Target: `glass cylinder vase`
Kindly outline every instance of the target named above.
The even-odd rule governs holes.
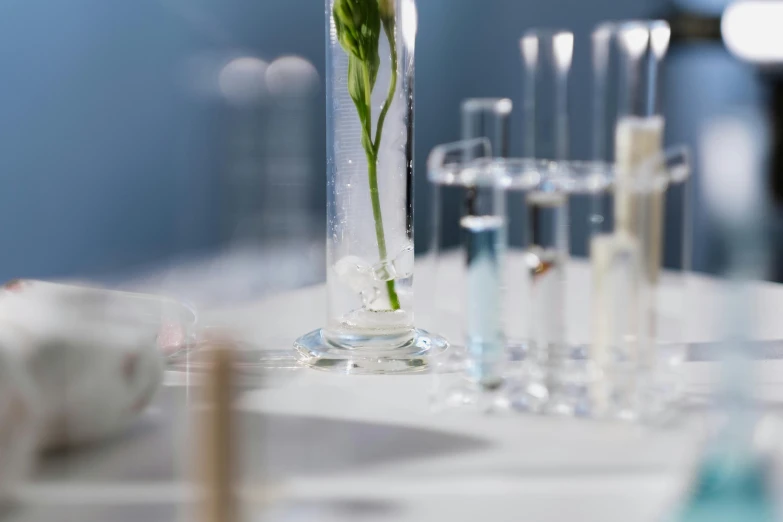
[[[413,108],[414,51],[417,22],[415,0],[326,0],[327,94],[327,267],[328,325],[301,338],[295,344],[304,364],[354,373],[394,373],[424,369],[429,349],[445,346],[445,341],[415,328],[413,312]]]

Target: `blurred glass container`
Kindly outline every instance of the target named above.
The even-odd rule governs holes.
[[[462,139],[467,140],[484,137],[489,139],[492,149],[492,155],[498,157],[508,157],[510,144],[509,137],[510,116],[514,105],[509,98],[470,98],[463,101],[461,108]]]
[[[568,79],[572,65],[574,46],[574,36],[572,32],[561,29],[547,29],[536,28],[526,31],[520,41],[520,46],[524,75],[524,99],[523,103],[524,129],[523,154],[527,157],[558,160],[569,159],[570,141],[568,91]]]
[[[111,327],[149,330],[159,349],[171,360],[175,360],[196,346],[198,337],[198,323],[195,309],[179,301],[167,297],[150,294],[119,291],[87,286],[55,283],[35,280],[17,279],[4,283],[3,292],[25,295],[24,309],[17,300],[12,303],[15,309],[11,318],[20,321],[36,321],[43,317],[69,317],[94,323],[101,323]]]
[[[153,399],[162,382],[165,362],[189,352],[197,338],[195,312],[179,302],[155,295],[136,294],[77,285],[69,285],[27,280],[16,280],[5,284],[0,295],[0,314],[3,324],[2,350],[18,354],[31,378],[42,411],[40,429],[36,437],[39,447],[49,449],[64,448],[100,441],[118,433],[129,425]]]
[[[487,168],[491,165],[494,151],[490,137],[478,137],[437,147],[432,152],[428,161],[429,180],[433,185],[433,212],[434,234],[423,264],[430,286],[426,293],[430,324],[445,335],[450,343],[450,348],[440,356],[433,358],[432,369],[435,380],[433,405],[437,408],[471,405],[488,411],[504,406],[495,403],[505,401],[505,382],[508,363],[507,337],[503,295],[506,258],[507,224],[503,170]]]
[[[758,161],[758,122],[746,114],[716,116],[701,132],[699,147],[703,176],[705,210],[712,215],[725,242],[728,260],[724,275],[727,289],[720,298],[718,330],[724,341],[720,346],[720,376],[714,390],[713,416],[716,420],[713,433],[708,437],[688,493],[672,520],[692,522],[715,520],[771,521],[780,520],[779,497],[776,493],[780,462],[780,417],[773,411],[762,419],[763,410],[772,409],[761,400],[761,375],[769,361],[758,364],[753,355],[753,318],[759,314],[760,303],[752,296],[751,285],[763,278],[770,251],[766,218],[771,209],[769,199],[760,180],[763,168]]]
[[[414,57],[417,16],[414,0],[389,0],[358,3],[345,0],[326,0],[327,67],[327,259],[328,325],[296,340],[295,346],[303,363],[314,367],[352,373],[390,373],[422,370],[430,349],[443,347],[443,340],[415,328],[413,313],[413,283],[414,261],[413,231],[413,101]]]
[[[678,302],[684,298],[685,281],[678,272],[661,276],[671,284],[650,286],[642,276],[643,260],[634,238],[615,234],[610,204],[602,207],[591,204],[596,198],[611,203],[617,190],[626,190],[636,195],[656,193],[666,198],[671,187],[687,183],[690,163],[686,150],[676,148],[644,165],[632,182],[617,177],[615,167],[606,163],[492,158],[488,140],[477,139],[436,147],[429,158],[429,179],[434,186],[432,206],[436,228],[427,261],[433,283],[433,327],[445,335],[453,347],[434,362],[436,408],[465,405],[601,418],[639,418],[644,412],[668,408],[676,399],[679,381],[671,375],[682,360],[671,353],[684,353],[679,326],[682,314],[669,315],[671,301]],[[561,254],[550,258],[547,248],[560,238],[563,224],[551,207],[550,200],[567,209],[571,222],[583,222],[590,232],[585,238],[569,230]],[[652,308],[666,317],[662,334],[649,340],[639,324]],[[484,193],[485,202],[471,215],[463,203],[455,213],[452,202],[464,202]],[[682,251],[685,234],[679,233],[664,241],[665,247]],[[603,259],[604,269],[598,270],[579,252]],[[522,243],[522,249],[506,248],[511,239]],[[482,227],[467,227],[480,218]],[[524,212],[511,212],[513,206],[526,208]],[[596,214],[596,208],[609,209],[605,214]],[[546,310],[565,310],[547,315]]]

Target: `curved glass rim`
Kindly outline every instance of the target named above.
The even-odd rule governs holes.
[[[544,184],[553,184],[561,188],[592,187],[599,190],[609,185],[614,175],[614,165],[602,162],[570,162],[534,159],[535,158],[477,158],[466,162],[446,164],[439,168],[429,170],[429,181],[439,185],[478,186],[497,186],[502,188],[519,190],[536,188]]]
[[[635,170],[633,176],[618,176],[618,169],[614,163],[598,161],[564,160],[559,161],[530,158],[512,158],[480,157],[464,161],[447,162],[444,150],[458,150],[462,144],[475,145],[477,140],[467,140],[437,147],[431,155],[428,176],[430,182],[437,185],[472,187],[480,186],[489,187],[493,186],[507,190],[527,190],[538,189],[557,190],[572,193],[592,193],[604,191],[616,185],[631,183],[634,189],[682,183],[690,174],[690,153],[686,146],[671,147],[645,162]]]

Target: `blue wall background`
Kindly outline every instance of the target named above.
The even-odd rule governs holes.
[[[72,0],[11,0],[0,3],[0,245],[0,279],[15,277],[87,276],[127,272],[191,252],[207,251],[220,243],[218,191],[225,109],[216,101],[194,95],[188,84],[188,63],[205,52],[243,53],[269,60],[292,53],[311,61],[323,79],[323,4],[321,0]],[[571,85],[572,153],[585,158],[589,151],[589,32],[600,20],[655,16],[665,7],[660,0],[561,0],[553,3],[528,0],[419,0],[419,36],[417,46],[417,213],[422,217],[427,193],[424,171],[425,157],[434,145],[459,138],[459,101],[469,96],[507,96],[520,103],[522,78],[517,40],[526,29],[535,26],[566,27],[575,31],[576,47]],[[757,79],[718,47],[673,52],[667,78],[667,109],[671,138],[693,140],[699,119],[726,102],[757,103],[761,96]],[[314,164],[323,165],[324,106],[321,94],[312,111],[312,126],[318,130],[311,154]],[[311,186],[314,215],[323,215],[324,178],[318,177]],[[519,153],[521,122],[516,111],[512,152]],[[709,268],[707,257],[697,253],[697,268]]]

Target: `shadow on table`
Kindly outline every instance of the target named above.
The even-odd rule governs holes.
[[[261,414],[255,412],[239,411],[237,416],[241,448],[239,456],[243,477],[249,479],[344,473],[384,464],[480,450],[488,447],[489,443],[483,439],[441,431],[405,426],[297,415]],[[163,388],[153,408],[120,437],[78,450],[48,455],[41,464],[37,480],[90,484],[125,482],[167,482],[187,480],[196,456],[193,443],[193,425],[188,417],[188,398],[183,388]]]
[[[0,519],[6,522],[135,522],[141,521],[172,522],[188,520],[197,508],[193,505],[179,505],[174,502],[168,503],[120,502],[108,503],[98,501],[93,504],[61,503],[43,502],[39,504],[16,507],[5,512],[0,511]],[[323,501],[311,501],[281,502],[262,513],[249,506],[244,506],[247,520],[273,520],[281,522],[309,522],[315,520],[322,522],[378,521],[397,520],[403,509],[400,505],[392,502],[378,501],[327,500]]]
[[[441,431],[395,425],[294,415],[275,415],[259,416],[246,415],[242,417],[245,433],[263,433],[264,441],[254,447],[251,440],[247,439],[243,443],[246,476],[255,478],[258,469],[274,476],[324,474],[341,473],[384,464],[480,450],[489,447],[489,443],[483,439]]]

